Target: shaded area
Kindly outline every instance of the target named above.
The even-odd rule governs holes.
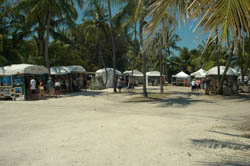
[[[86,92],[81,92],[71,93],[63,95],[63,97],[70,97],[83,96],[87,96],[94,97],[99,96],[104,94],[104,92],[94,91],[88,91]]]
[[[168,98],[166,93],[165,96],[150,97],[146,98],[142,97],[137,97],[133,98],[128,101],[125,102],[130,103],[136,103],[145,102],[153,104],[160,104],[159,107],[186,107],[192,104],[197,103],[214,103],[214,102],[206,100],[197,99],[193,99],[189,97],[182,97],[180,96]]]
[[[210,166],[250,166],[250,158],[249,156],[243,157],[241,157],[245,155],[239,154],[238,154],[234,156],[220,156],[220,161],[211,161],[199,162],[199,165]]]
[[[236,137],[241,138],[245,138],[250,139],[250,136],[246,135],[240,135],[232,134],[221,132],[208,130],[208,132],[217,133],[215,134],[220,134],[228,136]]]
[[[220,141],[212,139],[192,139],[191,141],[195,146],[207,148],[216,149],[224,149],[237,150],[249,151],[250,149],[250,145],[246,144],[242,144],[233,142],[225,141]]]

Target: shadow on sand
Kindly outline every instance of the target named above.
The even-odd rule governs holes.
[[[227,133],[215,131],[208,130],[208,132],[210,132],[223,135],[228,136],[234,137],[243,138],[250,139],[250,137],[246,135],[239,135]]]
[[[205,161],[199,162],[199,165],[210,166],[250,166],[250,159],[249,155],[250,149],[250,145],[241,143],[238,143],[226,141],[220,141],[213,139],[192,139],[191,141],[193,145],[204,148],[214,149],[216,150],[223,149],[236,151],[234,152],[234,156],[219,156],[219,157],[218,161]],[[223,133],[224,134],[231,136],[236,136],[234,135]]]
[[[192,139],[191,141],[193,145],[200,147],[203,147],[213,149],[224,149],[237,150],[250,151],[250,145],[246,144],[242,144],[233,142],[225,141],[220,141],[213,139]]]
[[[90,91],[86,91],[88,92],[78,92],[65,94],[63,97],[69,97],[84,96],[88,96],[93,97],[100,96],[104,94],[104,92]]]

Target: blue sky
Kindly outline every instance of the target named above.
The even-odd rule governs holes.
[[[198,39],[197,40],[198,32],[194,33],[192,32],[196,24],[193,22],[189,22],[191,23],[181,24],[181,25],[176,27],[176,32],[182,40],[177,43],[179,47],[186,47],[190,50],[196,48],[200,44],[202,40],[206,39],[204,34],[203,36],[202,36]],[[77,21],[78,24],[81,23],[82,19],[82,14],[83,12],[78,9],[79,15],[79,17]],[[119,9],[115,8],[112,11],[113,15],[117,13]]]

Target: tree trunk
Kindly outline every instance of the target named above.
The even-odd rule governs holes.
[[[143,16],[140,20],[140,35],[141,47],[142,51],[143,65],[143,94],[146,99],[148,97],[146,83],[146,69],[147,71],[146,66],[146,57],[144,47],[143,34],[144,22],[144,18]]]
[[[217,82],[217,86],[219,86],[220,80],[220,70],[219,55],[219,49],[218,40],[218,36],[217,36],[216,41],[216,62],[218,75]],[[218,31],[216,28],[216,36],[217,34],[218,35]]]
[[[162,75],[163,71],[162,62],[163,56],[161,51],[160,56],[160,93],[164,93],[163,84],[163,78],[162,80],[163,73]]]
[[[106,77],[105,84],[104,82],[106,89],[107,87],[108,73],[106,65],[104,59],[102,52],[102,48],[101,47],[99,43],[99,55],[101,59],[104,69],[105,69]]]
[[[47,21],[46,30],[46,34],[45,49],[45,60],[46,66],[49,71],[49,75],[50,73],[50,65],[48,51],[49,42],[50,30],[49,31],[50,27],[51,17],[50,8],[47,15]]]
[[[112,17],[111,4],[110,0],[108,0],[108,5],[109,15],[110,29],[111,37],[112,45],[113,61],[113,76],[114,74],[113,79],[113,92],[117,92],[116,85],[116,53],[115,46],[115,42],[113,34]]]
[[[135,42],[135,48],[136,48],[137,41],[137,24],[135,21],[134,28],[134,34],[135,40],[134,38]],[[135,49],[135,53],[134,51],[135,54],[132,59],[132,77],[134,74],[134,67],[135,59],[137,55],[137,51],[136,53],[137,50]]]
[[[234,53],[234,43],[233,43],[231,48],[230,55],[229,53],[228,59],[225,70],[221,78],[219,86],[216,91],[216,94],[223,94],[223,85],[226,75],[226,74],[231,63],[231,60]]]

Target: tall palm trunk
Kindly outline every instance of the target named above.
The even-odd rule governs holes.
[[[148,97],[146,83],[146,69],[147,71],[146,66],[146,55],[144,49],[143,33],[144,23],[144,17],[142,16],[140,20],[140,35],[141,47],[142,51],[143,65],[143,94],[146,99]]]
[[[101,59],[103,66],[105,70],[106,75],[106,79],[104,85],[105,83],[105,88],[107,88],[107,84],[108,78],[109,77],[108,74],[107,67],[106,66],[102,52],[102,48],[100,43],[98,47],[99,47],[99,56]]]
[[[235,48],[234,44],[233,42],[230,53],[228,57],[228,60],[226,65],[225,70],[221,78],[219,86],[217,90],[216,89],[216,94],[223,94],[223,85],[226,75],[226,74],[231,63],[231,60],[234,53],[234,46]]]
[[[162,61],[163,57],[163,52],[161,49],[160,56],[160,93],[164,93],[163,84],[163,78],[162,80],[163,73],[162,75],[163,71]],[[163,17],[161,21],[162,27],[162,34],[161,47],[164,48],[165,42],[165,33],[164,28],[165,30],[164,23]]]
[[[219,55],[219,50],[218,39],[219,41],[218,36],[218,29],[216,29],[216,36],[217,34],[216,43],[216,61],[218,76],[217,81],[217,85],[219,85],[220,81],[220,76],[221,78],[220,74],[220,70]]]
[[[134,74],[134,69],[135,59],[137,55],[137,51],[136,53],[137,50],[135,50],[134,54],[135,52],[135,54],[132,59],[132,77]],[[134,26],[134,35],[135,39],[133,40],[135,40],[135,44],[137,44],[136,41],[137,43],[137,24],[135,21]],[[136,49],[136,45],[135,46]]]
[[[50,73],[50,65],[48,52],[49,38],[50,32],[49,28],[50,30],[51,15],[50,8],[48,11],[47,18],[46,33],[45,49],[45,58],[46,66],[49,71],[49,75]]]
[[[112,18],[111,3],[111,2],[112,1],[108,0],[108,5],[109,15],[110,29],[111,37],[112,45],[113,61],[113,92],[117,92],[116,85],[116,53],[115,46],[115,42],[113,34]]]
[[[160,93],[164,93],[163,82],[163,78],[162,80],[163,74],[163,68],[162,61],[163,57],[162,52],[161,50],[160,57]]]

